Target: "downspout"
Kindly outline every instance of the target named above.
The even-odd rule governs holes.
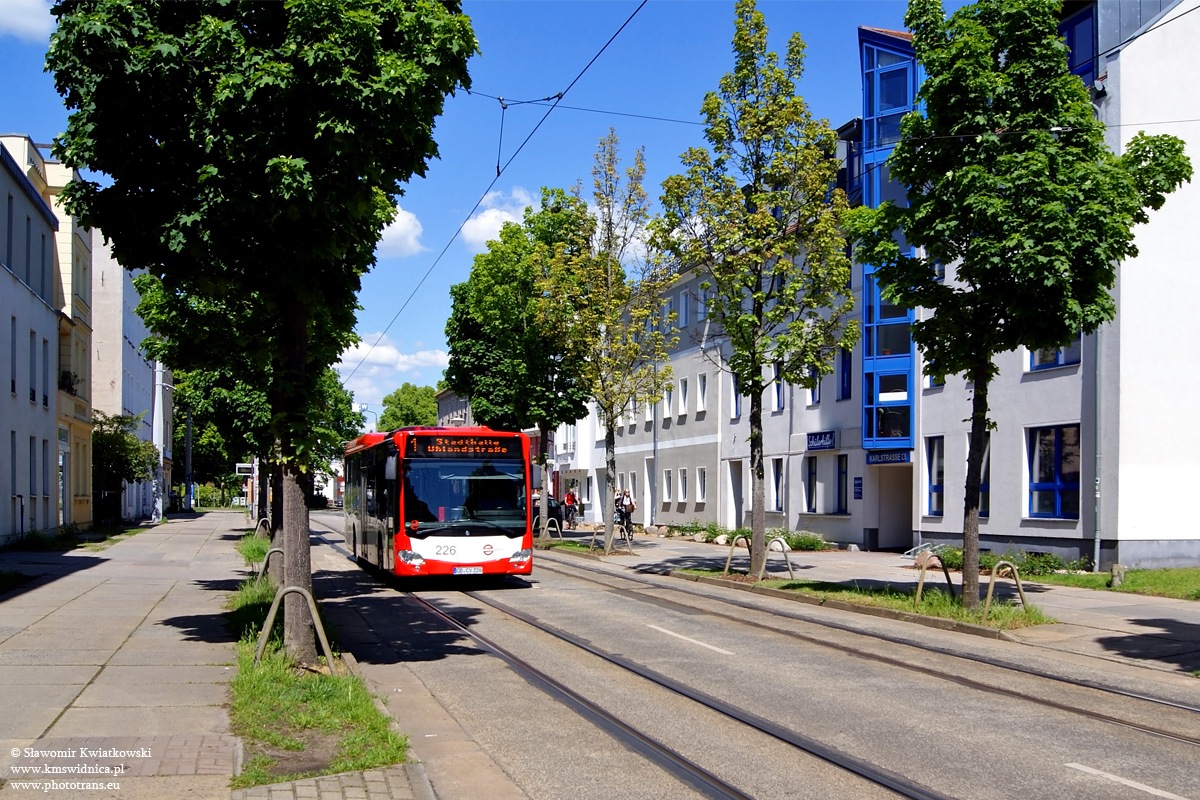
[[[1095,340],[1096,360],[1094,373],[1095,377],[1095,417],[1094,421],[1095,439],[1095,460],[1094,464],[1095,476],[1094,539],[1093,566],[1093,572],[1097,574],[1100,570],[1101,541],[1102,535],[1101,512],[1102,426],[1102,383],[1101,378],[1102,372],[1101,329],[1099,326],[1094,333]]]

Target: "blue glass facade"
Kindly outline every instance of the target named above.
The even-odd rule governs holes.
[[[913,399],[916,391],[914,349],[910,336],[913,311],[893,304],[878,285],[872,265],[862,265],[862,359],[862,439],[864,450],[913,449]],[[901,205],[906,202],[905,188],[891,181],[886,161],[899,138],[900,119],[914,108],[917,87],[922,77],[907,36],[859,28],[859,38],[864,97],[862,139],[863,203],[873,208],[888,200]],[[897,233],[902,250],[908,246]]]

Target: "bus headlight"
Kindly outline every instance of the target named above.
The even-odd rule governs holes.
[[[421,555],[414,551],[406,550],[398,550],[397,554],[401,561],[406,564],[416,567],[424,565],[425,560]]]
[[[527,548],[515,552],[510,558],[510,563],[522,563],[528,561],[532,558],[532,548]]]

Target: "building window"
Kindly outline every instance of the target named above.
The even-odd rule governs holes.
[[[848,514],[848,454],[839,454],[837,460],[837,504],[836,513],[843,514]]]
[[[706,467],[698,467],[696,477],[697,482],[696,487],[696,503],[706,503]]]
[[[781,411],[785,409],[785,385],[781,377],[782,369],[782,362],[775,362],[773,366],[773,411]]]
[[[847,400],[852,398],[852,378],[853,370],[852,353],[849,349],[841,348],[839,355],[839,367],[838,400]]]
[[[662,325],[663,329],[668,329],[673,321],[674,313],[674,303],[672,298],[667,298],[663,300],[662,317]]]
[[[771,462],[772,466],[772,506],[774,511],[781,512],[784,510],[783,503],[784,498],[783,483],[784,461],[782,458],[773,458]]]
[[[697,321],[704,321],[708,319],[709,313],[709,300],[710,294],[707,288],[701,287],[699,291],[697,313]]]
[[[6,241],[5,260],[4,264],[15,272],[12,261],[13,256],[14,206],[14,198],[10,193],[7,197]]]
[[[1067,347],[1036,350],[1030,350],[1030,370],[1032,371],[1072,364],[1081,363],[1081,337],[1077,336],[1075,340]]]
[[[681,417],[688,413],[688,378],[681,378],[679,382],[679,408],[678,412]]]
[[[30,402],[36,404],[37,400],[36,377],[37,343],[37,337],[36,332],[31,330],[29,336],[29,394]]]
[[[736,419],[741,417],[741,401],[742,397],[737,377],[731,374],[732,418]]]
[[[37,437],[30,437],[29,442],[29,490],[28,494],[32,505],[32,500],[37,494]]]
[[[1096,47],[1095,16],[1095,4],[1089,4],[1086,8],[1064,20],[1059,26],[1059,32],[1064,38],[1069,51],[1069,68],[1072,74],[1079,76],[1087,87],[1091,88],[1096,76],[1095,63]]]
[[[40,296],[48,302],[47,293],[47,242],[45,234],[41,234],[41,241],[40,278]]]
[[[822,377],[817,369],[813,368],[809,373],[813,381],[813,385],[809,392],[809,405],[819,405],[821,401],[821,381]]]
[[[979,516],[985,518],[990,516],[990,431],[985,434],[985,447],[982,465],[980,491],[979,504]]]
[[[926,438],[928,494],[927,514],[931,516],[944,516],[944,472],[945,468],[944,437],[940,436]]]
[[[585,500],[588,504],[593,502],[593,489],[594,477],[589,475],[586,480],[585,491]]]
[[[810,513],[815,513],[817,509],[817,456],[807,456],[805,460],[806,511]]]
[[[707,377],[706,373],[699,373],[698,378],[697,412],[702,412],[706,410]]]
[[[17,321],[15,316],[12,316],[10,326],[10,393],[15,396],[17,392]]]
[[[673,480],[672,471],[667,469],[663,471],[663,496],[662,500],[664,504],[673,502]]]
[[[48,408],[48,399],[49,377],[50,372],[49,363],[49,343],[47,339],[42,339],[42,406]]]
[[[688,498],[688,472],[686,468],[680,468],[679,473],[679,502],[686,503]]]
[[[674,393],[672,387],[668,386],[664,392],[664,397],[663,401],[664,405],[664,420],[673,416],[674,402]]]
[[[1078,425],[1035,429],[1030,432],[1030,516],[1077,519],[1079,515],[1080,429]]]
[[[680,293],[680,302],[678,322],[677,327],[682,328],[686,327],[689,323],[691,299],[688,292],[685,291]]]
[[[25,258],[25,282],[28,287],[32,288],[32,274],[31,270],[32,260],[32,236],[31,219],[28,215],[26,219],[25,234],[26,253]]]
[[[637,494],[637,477],[636,472],[631,471],[629,474],[629,479],[628,488],[632,499],[636,502]]]

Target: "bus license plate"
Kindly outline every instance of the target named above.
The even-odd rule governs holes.
[[[464,567],[453,567],[453,574],[458,575],[483,575],[483,568],[480,566],[466,566]]]

